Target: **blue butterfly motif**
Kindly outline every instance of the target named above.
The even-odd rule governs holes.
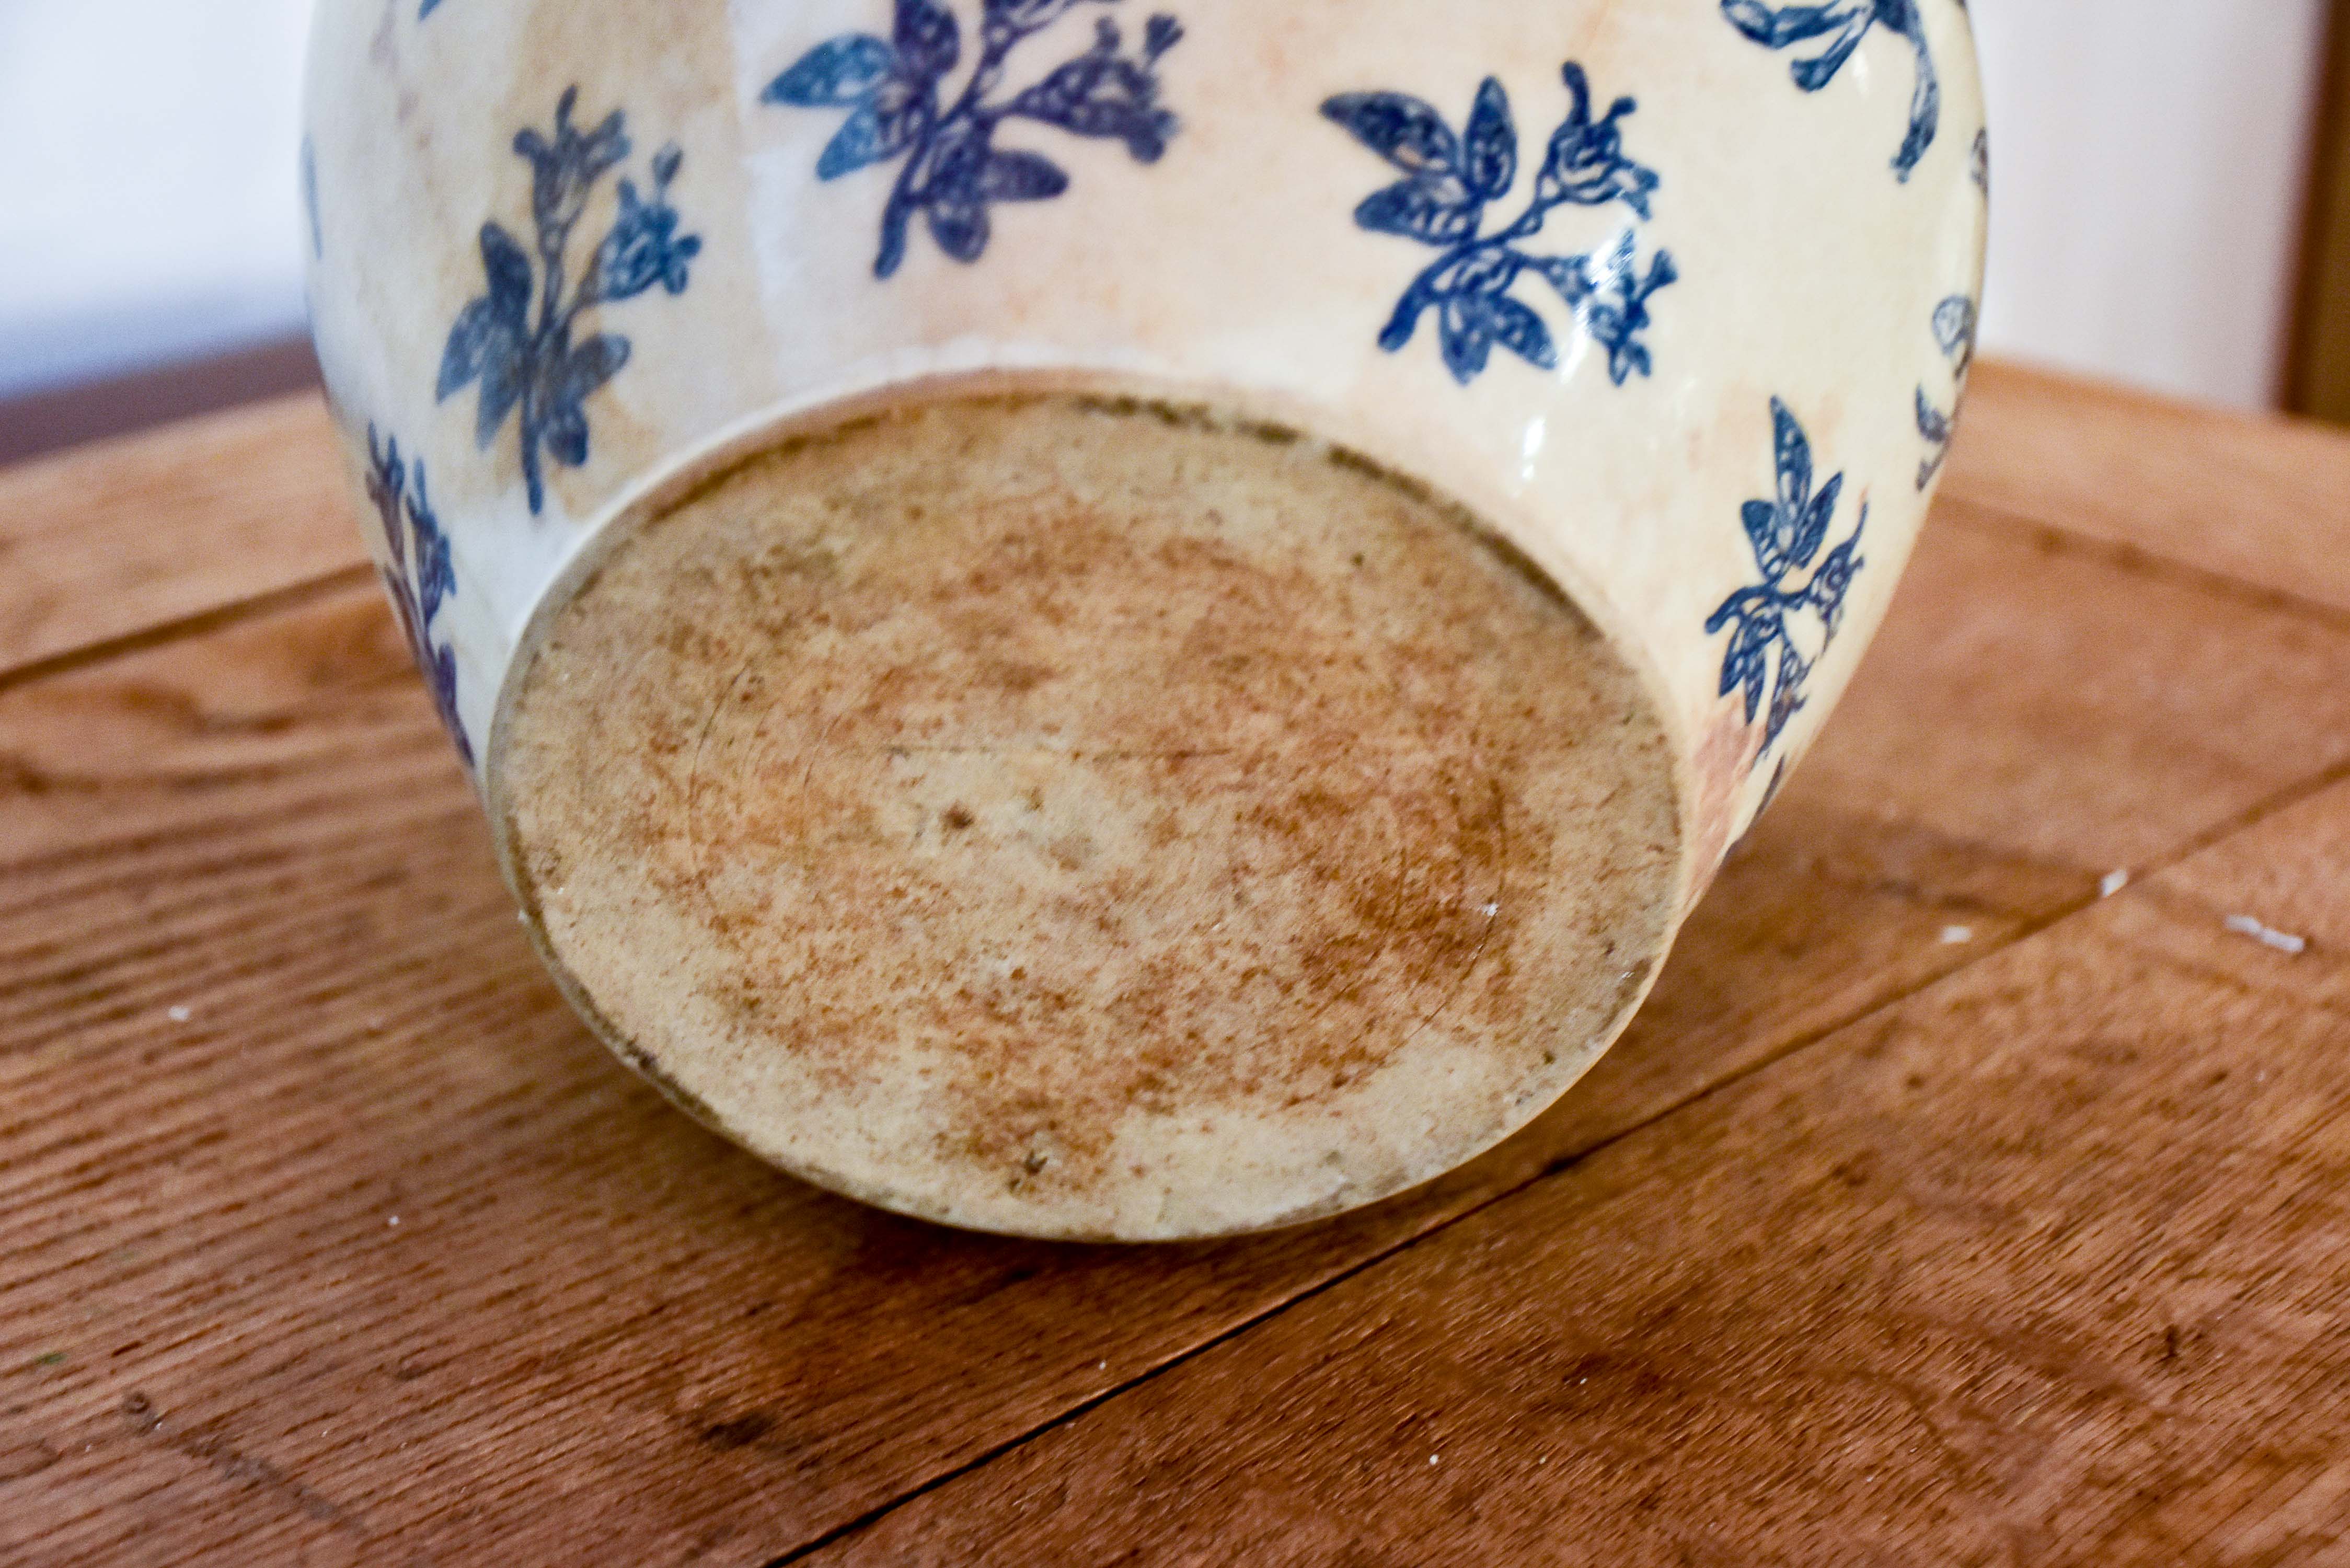
[[[1974,357],[1978,326],[1978,308],[1973,298],[1963,295],[1948,297],[1939,305],[1932,318],[1931,328],[1935,343],[1954,368],[1955,390],[1952,409],[1945,412],[1920,385],[1916,392],[1916,417],[1918,432],[1929,446],[1929,456],[1921,463],[1917,486],[1921,493],[1929,488],[1945,462]]]
[[[1819,654],[1824,654],[1838,634],[1851,585],[1866,563],[1857,554],[1868,520],[1866,501],[1852,536],[1820,558],[1846,483],[1840,472],[1814,491],[1812,445],[1799,422],[1782,400],[1772,400],[1777,481],[1775,498],[1746,503],[1742,517],[1762,581],[1731,594],[1705,624],[1709,637],[1732,630],[1719,688],[1721,696],[1744,691],[1746,722],[1752,724],[1769,709],[1762,752],[1767,756],[1792,719],[1808,703],[1804,690],[1814,665],[1799,648],[1790,624],[1809,618],[1820,626]]]

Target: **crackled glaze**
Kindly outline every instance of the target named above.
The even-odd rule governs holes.
[[[1988,198],[1988,149],[1964,0],[1578,0],[1389,4],[1368,0],[321,0],[305,148],[315,330],[331,396],[402,622],[461,747],[494,792],[508,687],[535,623],[612,519],[774,432],[960,383],[1106,386],[1268,421],[1363,457],[1477,519],[1587,616],[1649,688],[1676,754],[1686,908],[1815,737],[1888,605],[1939,476],[1970,359]]]
[[[431,464],[454,584],[435,645],[454,659],[460,732],[481,752],[521,629],[564,565],[626,497],[743,428],[901,381],[991,369],[1119,372],[1274,407],[1420,476],[1482,513],[1652,666],[1691,737],[1705,735],[1724,701],[1710,617],[1753,570],[1740,509],[1774,473],[1772,400],[1789,407],[1869,507],[1871,570],[1856,585],[1835,652],[1807,670],[1791,742],[1803,747],[1883,610],[1917,525],[1943,443],[1965,338],[1949,302],[1976,297],[1983,222],[1980,99],[1960,0],[1796,7],[1719,0],[1433,7],[1196,0],[1164,16],[1099,0],[829,0],[804,5],[629,0],[326,0],[317,26],[307,159],[318,247],[311,297],[328,379],[361,479],[372,425]],[[1819,41],[1792,91],[1762,51]],[[1539,105],[1561,115],[1537,158],[1513,129]],[[1399,244],[1438,248],[1398,302]],[[1888,182],[1866,141],[1897,141],[1906,180]],[[1402,174],[1365,200],[1366,148]],[[1731,809],[1734,838],[1768,780],[1752,779]],[[947,170],[957,136],[987,155]],[[1431,317],[1435,352],[1401,352]],[[902,245],[917,222],[935,247]],[[1500,347],[1513,373],[1482,373]]]

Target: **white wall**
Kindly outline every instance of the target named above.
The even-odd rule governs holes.
[[[1992,282],[1984,323],[1989,347],[2175,391],[2251,406],[2268,402],[2278,383],[2324,0],[1973,0],[1991,88],[1996,160]],[[0,202],[0,398],[298,329],[300,219],[296,176],[297,71],[307,0],[0,0],[0,145],[13,150]]]
[[[302,327],[297,85],[309,0],[0,0],[0,146],[10,150],[0,184],[0,396],[233,348]]]
[[[2306,161],[2322,57],[2325,0],[1975,0],[1994,139],[1992,266],[1984,319],[1985,346],[2190,396],[2248,406],[2267,406],[2278,393],[2290,320]]]

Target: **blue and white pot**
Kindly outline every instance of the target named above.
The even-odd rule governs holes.
[[[316,26],[307,143],[316,333],[353,471],[400,617],[487,807],[526,920],[559,981],[607,1041],[692,1112],[787,1171],[870,1201],[957,1226],[1053,1237],[1170,1240],[1286,1225],[1379,1199],[1469,1160],[1556,1101],[1622,1030],[1718,866],[1826,720],[1886,609],[1927,509],[1970,359],[1988,191],[1982,113],[1964,0],[323,0]]]

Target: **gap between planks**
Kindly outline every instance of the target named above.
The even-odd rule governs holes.
[[[2213,595],[2252,608],[2285,612],[2340,630],[2350,629],[2350,609],[2324,599],[2277,588],[2138,545],[2066,526],[1996,503],[1949,494],[1937,503],[1928,525],[1952,526],[1982,535],[2019,539],[2053,552],[2102,563],[2121,571]]]
[[[44,656],[0,671],[0,696],[46,680],[87,671],[123,658],[215,633],[249,622],[294,612],[376,582],[378,569],[371,565],[356,565],[119,635]]]

